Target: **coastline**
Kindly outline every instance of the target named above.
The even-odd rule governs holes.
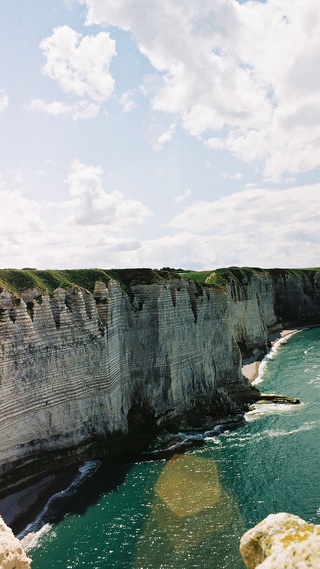
[[[242,370],[243,375],[249,380],[252,385],[255,382],[259,376],[259,369],[261,363],[269,352],[258,351],[257,353],[250,358],[245,360]],[[308,327],[304,327],[292,329],[285,329],[280,332],[276,332],[269,335],[268,339],[270,342],[270,350],[276,345],[285,341],[294,334],[304,329],[310,328],[315,326]]]
[[[31,522],[33,522],[42,511],[52,496],[60,492],[65,492],[75,480],[79,474],[79,470],[81,463],[49,473],[38,478],[33,484],[24,486],[12,493],[0,498],[0,513],[7,525],[11,527],[15,535],[24,531]],[[252,385],[259,377],[259,369],[262,362],[270,352],[265,352],[261,350],[255,353],[251,358],[246,359],[242,368],[243,375],[248,378]],[[278,347],[277,345],[287,341],[290,336],[300,331],[320,326],[320,324],[287,329],[273,333],[268,336],[270,343],[270,349]]]
[[[42,511],[52,496],[60,492],[64,492],[69,487],[79,474],[79,464],[77,464],[42,476],[32,484],[23,487],[1,498],[0,499],[0,514],[4,521],[12,530],[15,535],[23,531]]]

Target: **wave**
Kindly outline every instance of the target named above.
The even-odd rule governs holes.
[[[267,430],[264,434],[268,436],[270,438],[278,437],[282,437],[294,435],[301,432],[310,431],[314,429],[319,423],[320,422],[315,421],[311,421],[303,424],[301,426],[294,429],[288,430],[279,431],[273,430]]]
[[[46,523],[41,529],[36,532],[37,531],[30,532],[26,535],[20,539],[23,547],[26,552],[31,549],[37,548],[39,544],[39,540],[52,529],[52,524]]]
[[[51,528],[51,524],[49,523],[50,515],[59,501],[75,494],[78,488],[82,485],[85,480],[94,474],[100,465],[102,461],[91,461],[86,462],[79,467],[79,472],[73,481],[66,489],[56,493],[50,497],[44,508],[36,518],[29,524],[17,535],[18,539],[23,540],[27,543],[28,548],[34,547],[39,538]],[[30,540],[25,538],[31,533]],[[29,546],[29,540],[33,544]]]
[[[265,403],[261,404],[254,405],[252,409],[246,413],[244,418],[246,422],[251,422],[260,419],[262,416],[276,414],[274,415],[278,415],[279,413],[300,412],[301,408],[304,404],[300,403],[299,405],[286,403],[282,404],[278,403]]]
[[[273,343],[271,348],[264,358],[262,360],[259,366],[257,378],[251,384],[256,385],[262,383],[264,374],[269,361],[274,359],[282,345],[287,343],[288,340],[295,334],[305,329],[300,329],[298,330],[294,330],[285,332],[283,336],[282,336]]]
[[[277,430],[275,429],[266,429],[260,432],[253,433],[249,432],[245,433],[226,433],[224,435],[227,439],[229,447],[242,447],[247,446],[249,442],[255,444],[259,443],[264,440],[267,439],[290,437],[298,434],[302,432],[311,431],[318,428],[320,421],[307,421],[302,424],[298,427],[286,430],[282,429]]]

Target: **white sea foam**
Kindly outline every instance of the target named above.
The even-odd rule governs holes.
[[[303,331],[302,330],[293,330],[285,332],[283,336],[277,340],[272,344],[272,347],[260,363],[259,368],[258,374],[256,378],[252,383],[252,385],[257,385],[263,381],[263,376],[266,370],[269,361],[274,359],[277,354],[278,350],[285,344],[286,344],[290,337],[299,332]]]
[[[29,524],[26,527],[23,531],[19,533],[17,537],[22,540],[26,538],[30,532],[37,539],[41,538],[43,528],[50,527],[50,524],[47,523],[47,515],[53,503],[61,497],[72,496],[84,481],[86,479],[93,475],[101,463],[101,461],[95,461],[91,460],[86,462],[79,467],[79,473],[72,482],[66,489],[52,495],[43,509],[37,517]]]
[[[221,440],[216,436],[217,437],[211,436],[207,436],[203,438],[205,442],[209,442],[217,445],[221,445]]]
[[[286,344],[289,338],[301,330],[293,330],[286,333],[273,343],[272,347],[260,363],[257,377],[252,384],[255,385],[262,383],[264,374],[269,361],[275,358],[279,349],[280,349],[283,344]]]
[[[314,378],[307,382],[308,384],[314,386],[312,387],[320,388],[320,377],[318,376]]]
[[[311,431],[319,426],[319,421],[309,421],[311,422],[306,422],[296,428],[288,430],[277,429],[267,429],[260,432],[254,433],[227,433],[223,434],[228,438],[228,447],[246,447],[249,442],[255,444],[259,443],[266,439],[281,438],[290,437],[306,431]]]
[[[40,530],[36,532],[30,532],[24,537],[21,540],[22,545],[25,551],[38,547],[40,538],[41,538],[51,530],[52,526],[51,524],[47,523]]]
[[[254,405],[252,409],[245,414],[245,419],[248,423],[259,419],[263,416],[267,415],[283,413],[287,413],[295,411],[301,411],[301,405],[292,404],[268,403],[265,403]]]

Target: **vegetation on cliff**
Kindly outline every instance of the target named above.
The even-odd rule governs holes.
[[[39,270],[32,268],[25,268],[20,270],[16,269],[0,269],[0,290],[6,289],[15,296],[19,296],[25,290],[31,288],[37,288],[43,292],[47,291],[50,294],[59,287],[67,289],[74,287],[83,288],[93,292],[95,284],[98,280],[107,284],[112,279],[118,280],[125,290],[136,284],[147,284],[158,283],[162,280],[174,277],[179,278],[178,274],[172,274],[168,271],[158,271],[150,269],[116,269],[106,270],[94,268],[90,269],[60,270]]]
[[[108,284],[111,279],[117,280],[121,285],[124,291],[128,292],[133,285],[160,283],[165,280],[180,279],[189,279],[204,286],[216,286],[223,289],[230,280],[237,281],[241,284],[250,283],[252,278],[255,274],[270,274],[274,280],[285,279],[290,276],[295,279],[306,277],[312,282],[319,268],[299,269],[265,269],[233,266],[233,267],[202,271],[191,271],[166,267],[159,270],[147,268],[113,269],[106,270],[97,268],[66,270],[38,270],[34,268],[14,269],[0,269],[0,291],[5,289],[15,296],[19,296],[25,289],[36,288],[43,292],[47,291],[50,295],[58,287],[68,289],[74,287],[87,289],[92,293],[97,280]]]

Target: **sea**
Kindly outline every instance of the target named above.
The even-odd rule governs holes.
[[[244,532],[272,513],[285,512],[295,514],[312,523],[320,523],[320,327],[299,331],[277,342],[260,365],[257,387],[263,392],[290,395],[300,399],[301,404],[256,404],[241,420],[217,425],[205,433],[186,433],[181,435],[195,442],[186,452],[175,452],[167,457],[153,455],[129,463],[123,456],[102,461],[91,461],[81,465],[78,476],[68,489],[52,497],[41,514],[20,534],[28,543],[28,554],[32,561],[32,569],[205,569],[245,569],[239,551],[239,541]]]

